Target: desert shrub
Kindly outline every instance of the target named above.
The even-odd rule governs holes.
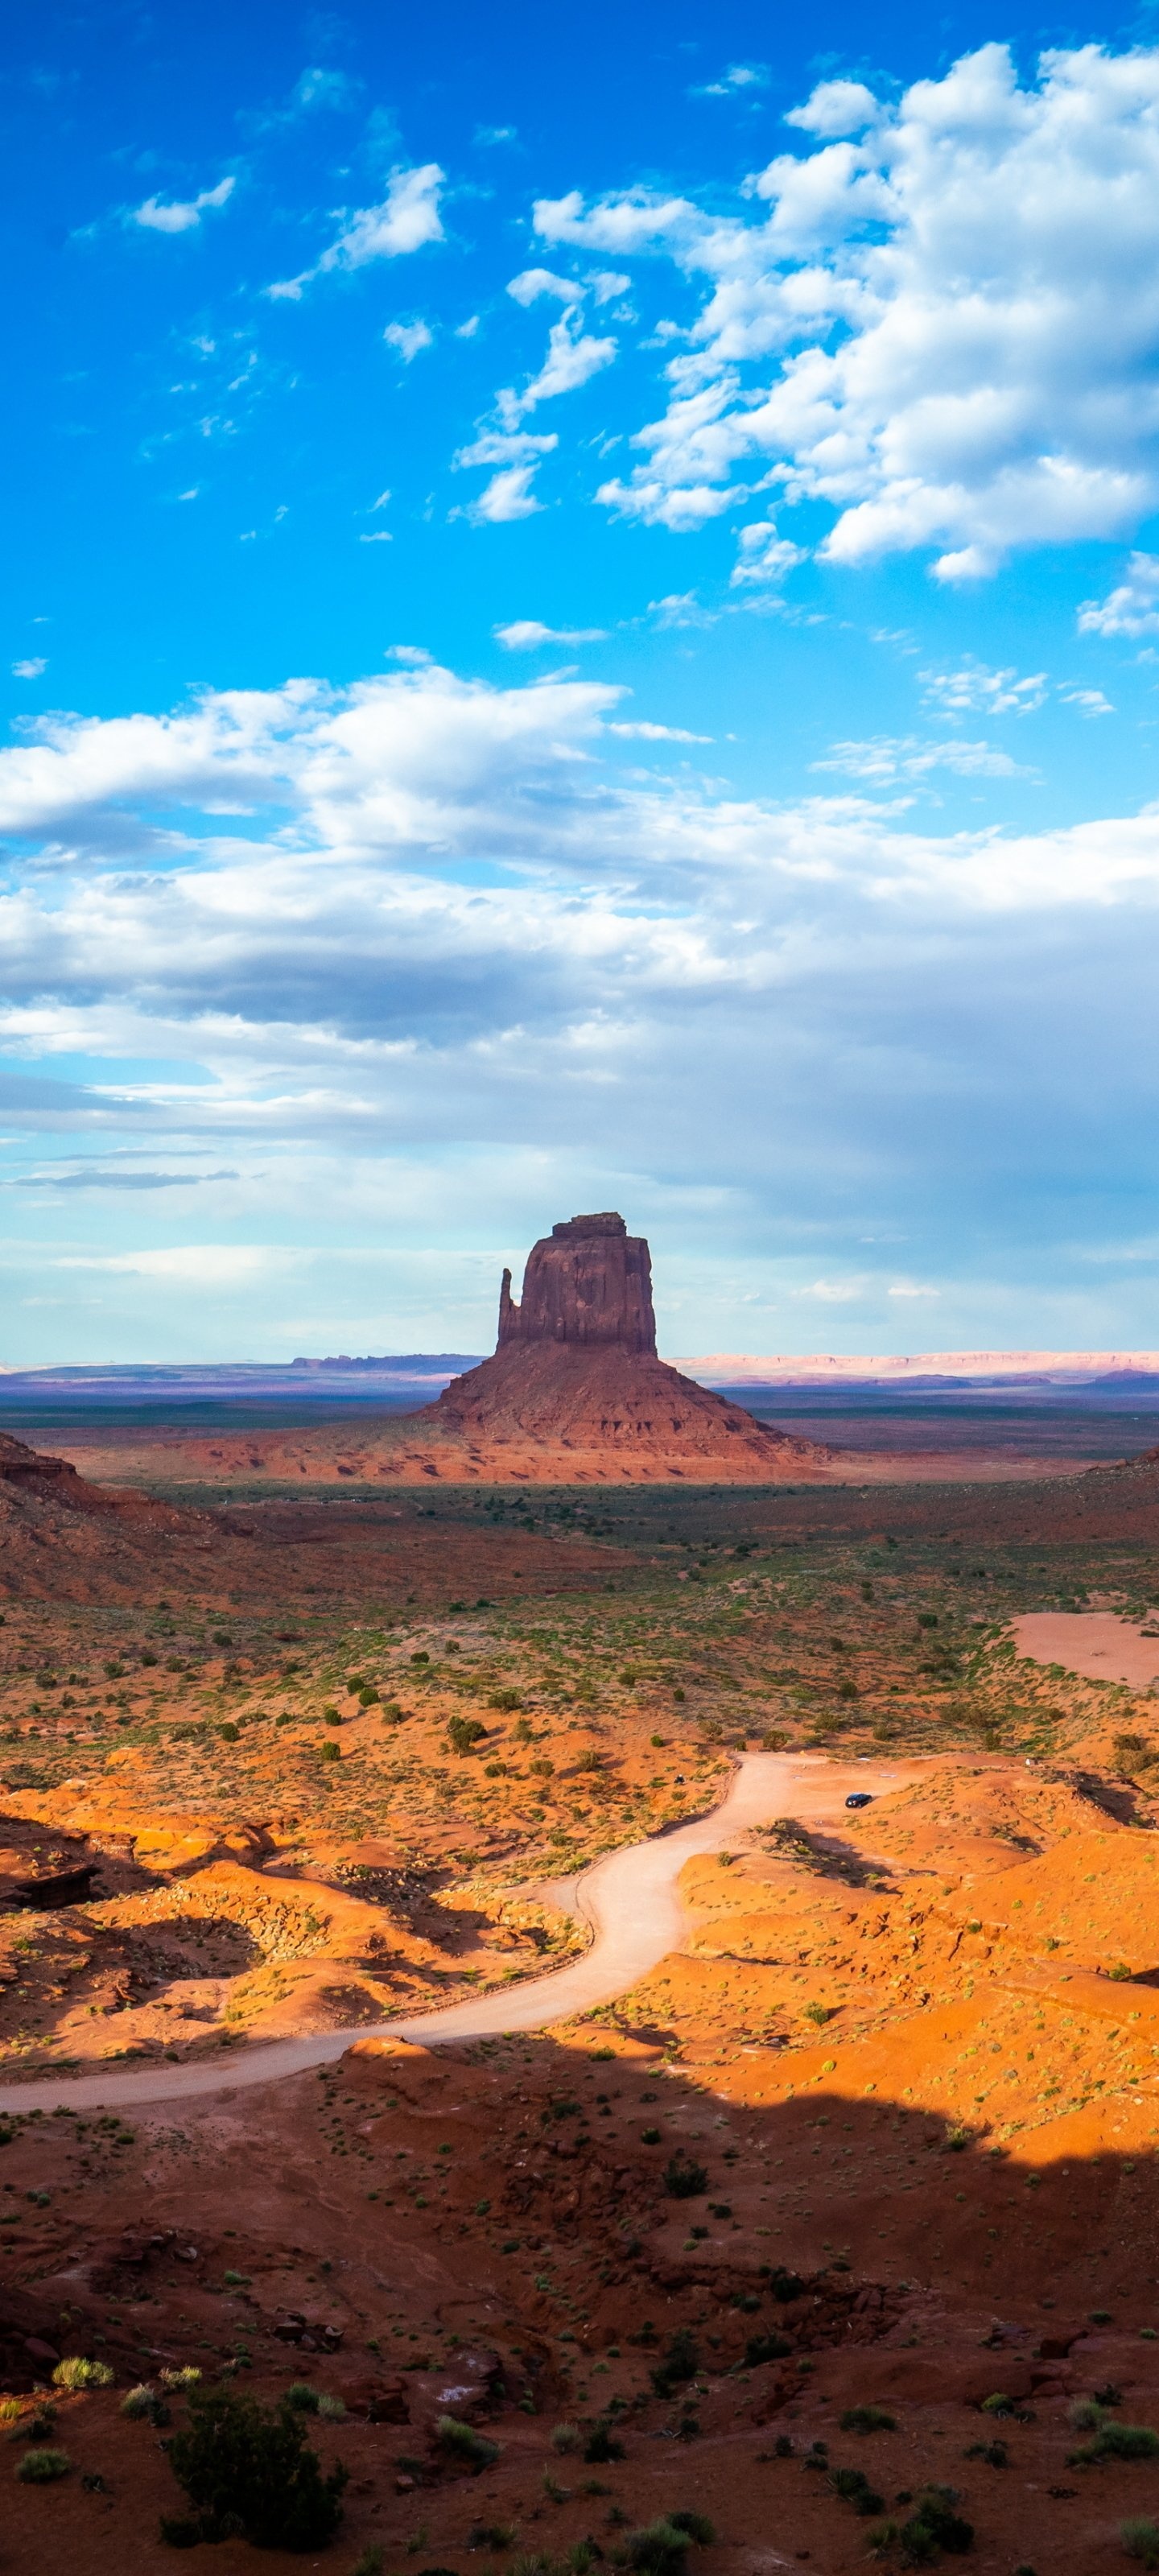
[[[491,1708],[504,1712],[515,1712],[520,1710],[522,1706],[521,1696],[517,1690],[504,1687],[489,1694],[487,1703]]]
[[[911,2564],[927,2564],[942,2551],[959,2554],[969,2550],[973,2540],[973,2526],[956,2512],[957,2492],[949,2487],[931,2487],[920,2497],[916,2510],[896,2531],[904,2560]]]
[[[555,2426],[550,2437],[553,2450],[558,2454],[564,2454],[578,2452],[582,2443],[582,2436],[579,2426],[573,2423],[563,2422]]]
[[[707,2546],[715,2536],[712,2524],[704,2517],[692,2512],[679,2511],[629,2533],[618,2555],[625,2566],[638,2572],[638,2576],[683,2576],[689,2546],[693,2541]]]
[[[51,2483],[63,2478],[69,2473],[72,2464],[69,2455],[65,2451],[55,2448],[36,2448],[28,2451],[18,2464],[16,2472],[18,2480],[25,2483]]]
[[[217,1731],[220,1738],[225,1741],[231,1743],[239,1740],[239,1728],[236,1722],[228,1719],[219,1725]]]
[[[283,2402],[293,2411],[308,2414],[317,2414],[320,2406],[320,2396],[318,2391],[308,2383],[294,2382],[285,2392]]]
[[[787,2357],[794,2348],[788,2339],[773,2330],[750,2336],[745,2344],[744,2367],[754,2368],[776,2359]]]
[[[1149,2569],[1159,2568],[1159,2524],[1149,2517],[1139,2517],[1124,2521],[1120,2526],[1120,2536],[1125,2554],[1139,2560]]]
[[[456,2458],[479,2470],[491,2464],[499,2455],[500,2446],[481,2433],[474,2427],[445,2413],[437,2420],[436,2437],[442,2448]]]
[[[297,2551],[318,2547],[330,2538],[341,2516],[340,2498],[349,2473],[340,2462],[324,2477],[317,2455],[306,2446],[304,2427],[291,2407],[266,2408],[258,2400],[223,2389],[191,2393],[189,2426],[172,2438],[168,2454],[171,2467],[195,2510],[198,2533],[205,2541],[240,2536],[255,2546]]]
[[[816,2000],[804,2006],[804,2017],[818,2027],[824,2027],[834,2015],[835,2009]]]
[[[655,2393],[662,2397],[670,2396],[677,2387],[686,2383],[695,2376],[699,2363],[699,2350],[689,2329],[680,2327],[672,2338],[665,2356],[650,2374]]]
[[[845,2410],[840,2417],[840,2426],[843,2431],[866,2435],[873,2432],[896,2429],[896,2419],[887,2411],[873,2404],[860,2404]]]
[[[160,2384],[163,2389],[170,2392],[186,2391],[199,2383],[202,2376],[201,2370],[195,2366],[186,2366],[162,2370],[159,2375]]]
[[[344,1722],[343,1716],[337,1706],[327,1704],[323,1709],[323,1722],[334,1729],[342,1726]]]
[[[455,1712],[448,1721],[447,1730],[448,1740],[453,1751],[461,1757],[468,1755],[476,1744],[485,1738],[487,1730],[479,1720]]]
[[[771,2295],[783,2304],[799,2298],[806,2285],[800,2276],[782,2266],[775,2266],[769,2274],[768,2285]]]
[[[512,2526],[496,2522],[479,2522],[472,2526],[468,2536],[467,2547],[472,2550],[482,2547],[498,2550],[509,2548],[514,2538],[514,2530]]]
[[[345,2404],[341,2397],[324,2391],[318,2400],[318,2413],[323,2420],[338,2421],[345,2420],[347,2411]]]
[[[981,2411],[989,2415],[1002,2417],[1012,2415],[1014,2411],[1013,2402],[1004,2392],[994,2392],[981,2402]]]
[[[622,2459],[625,2455],[623,2444],[614,2436],[606,2419],[601,2418],[593,2425],[583,2455],[587,2464],[600,2464]]]
[[[52,2373],[52,2385],[75,2390],[81,2390],[112,2385],[115,2375],[108,2363],[79,2356],[67,2356],[57,2364]]]
[[[859,2469],[836,2467],[828,2472],[828,2481],[833,2492],[852,2505],[857,2512],[865,2516],[883,2511],[884,2499],[872,2489],[865,2473]]]
[[[1005,2468],[1009,2463],[1008,2445],[1003,2440],[996,2438],[988,2443],[978,2442],[968,2445],[964,2453],[965,2458],[980,2458],[992,2467],[998,2469]]]
[[[351,2572],[351,2576],[382,2576],[385,2560],[385,2551],[381,2544],[371,2543],[360,2555]]]
[[[133,2420],[144,2420],[163,2425],[169,2421],[169,2410],[156,2389],[150,2383],[142,2383],[130,2390],[121,2402],[120,2411],[122,2415]]]
[[[1093,2396],[1085,2396],[1073,2399],[1067,2410],[1067,2421],[1075,2431],[1090,2432],[1097,2430],[1104,2420],[1103,2408]]]
[[[664,2171],[664,2186],[669,2195],[682,2199],[702,2195],[708,2188],[708,2169],[678,2150],[669,2160]]]
[[[1071,2463],[1078,2465],[1094,2464],[1104,2460],[1137,2460],[1159,2456],[1159,2435],[1152,2428],[1105,2422],[1098,2427],[1091,2441],[1069,2456]]]
[[[0,2398],[0,2423],[12,2423],[18,2420],[22,2412],[22,2404],[20,2398],[10,2396]]]

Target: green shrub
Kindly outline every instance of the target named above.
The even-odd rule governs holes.
[[[1135,2460],[1159,2456],[1159,2435],[1152,2428],[1107,2422],[1100,2425],[1091,2441],[1069,2456],[1072,2463],[1085,2465],[1107,2460]]]
[[[51,2483],[63,2478],[69,2473],[72,2465],[70,2457],[65,2451],[55,2448],[36,2448],[28,2451],[18,2464],[16,2472],[18,2480],[25,2483]]]
[[[514,1712],[521,1710],[522,1702],[519,1692],[510,1688],[500,1688],[490,1694],[487,1703],[491,1708],[504,1712]]]
[[[806,2285],[800,2276],[782,2266],[777,2266],[770,2272],[768,2285],[771,2295],[783,2304],[793,2301],[803,2293]]]
[[[669,2397],[678,2386],[685,2384],[694,2377],[699,2366],[699,2350],[689,2329],[681,2328],[674,2335],[663,2359],[650,2373],[653,2389],[658,2396]]]
[[[82,2390],[112,2385],[115,2375],[108,2363],[79,2356],[67,2356],[58,2363],[52,2373],[52,2385],[75,2390]]]
[[[164,2369],[159,2373],[160,2385],[164,2390],[172,2392],[186,2391],[200,2382],[203,2373],[197,2366],[188,2365],[181,2367]]]
[[[332,1762],[338,1762],[342,1760],[341,1748],[335,1740],[331,1739],[323,1743],[320,1750],[320,1757],[323,1761]]]
[[[758,2367],[772,2360],[787,2357],[794,2349],[789,2340],[773,2330],[750,2336],[745,2344],[744,2365],[749,2368]],[[869,2427],[859,2427],[854,2429],[872,2429]],[[843,2426],[847,2423],[843,2417]]]
[[[297,2551],[318,2547],[330,2538],[341,2516],[340,2498],[349,2474],[340,2462],[324,2477],[317,2455],[306,2446],[304,2427],[295,2411],[285,2404],[268,2409],[256,2399],[223,2389],[191,2392],[189,2425],[172,2437],[168,2457],[176,2477],[194,2508],[200,2537],[211,2541],[239,2535],[255,2546]]]
[[[586,2464],[600,2464],[623,2459],[625,2455],[623,2445],[613,2434],[607,2420],[602,2417],[593,2425],[583,2455]]]
[[[382,2544],[372,2543],[362,2553],[351,2572],[351,2576],[382,2576],[385,2559],[385,2552]]]
[[[472,2426],[446,2413],[437,2420],[436,2437],[441,2446],[453,2456],[479,2470],[491,2464],[499,2455],[500,2446],[479,2432]]]
[[[927,2489],[919,2501],[916,2511],[900,2527],[897,2534],[903,2556],[909,2564],[928,2564],[942,2550],[960,2555],[972,2547],[973,2526],[956,2512],[957,2496],[953,2488],[940,2486]]]
[[[576,2453],[580,2450],[583,2438],[579,2426],[573,2423],[562,2422],[554,2427],[550,2438],[553,2450],[558,2454]]]
[[[896,2419],[884,2409],[872,2404],[862,2404],[846,2409],[840,2417],[841,2430],[866,2435],[875,2431],[896,2429]]]
[[[1159,2524],[1146,2516],[1124,2521],[1120,2526],[1120,2536],[1126,2555],[1141,2561],[1149,2569],[1159,2568]]]
[[[837,2467],[828,2472],[828,2481],[833,2492],[852,2505],[857,2512],[865,2516],[880,2513],[884,2506],[884,2499],[872,2489],[864,2472],[859,2469]]]
[[[165,2425],[170,2419],[170,2411],[165,2402],[151,2384],[143,2383],[130,2390],[121,2402],[120,2412],[124,2416],[134,2420],[147,2420],[156,2425]]]
[[[283,2402],[294,2411],[309,2414],[317,2414],[320,2406],[320,2396],[318,2391],[308,2383],[294,2382],[285,2392]]]
[[[681,2509],[669,2515],[668,2519],[672,2527],[697,2544],[707,2546],[712,2544],[716,2537],[714,2526],[707,2517],[688,2509]]]
[[[664,2187],[671,2196],[683,2199],[702,2195],[708,2188],[708,2169],[678,2150],[669,2160],[664,2171]]]
[[[455,1712],[448,1721],[447,1728],[448,1740],[452,1750],[461,1757],[467,1756],[478,1742],[485,1738],[487,1730],[479,1720]]]
[[[683,2576],[689,2544],[695,2541],[707,2546],[715,2536],[712,2524],[698,2514],[681,2510],[629,2533],[619,2554],[623,2564],[641,2576]]]

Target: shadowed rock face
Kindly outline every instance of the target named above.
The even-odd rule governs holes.
[[[551,1236],[534,1244],[526,1265],[521,1304],[512,1301],[510,1270],[503,1272],[499,1312],[498,1346],[542,1344],[613,1347],[634,1353],[656,1355],[656,1330],[652,1299],[650,1254],[646,1239],[629,1237],[622,1216],[611,1212],[579,1216],[554,1225]]]

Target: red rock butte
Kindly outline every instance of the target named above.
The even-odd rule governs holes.
[[[510,1271],[502,1273],[497,1350],[491,1358],[452,1382],[435,1404],[411,1419],[466,1447],[478,1472],[500,1450],[504,1473],[562,1481],[630,1476],[752,1483],[805,1480],[824,1468],[825,1450],[758,1422],[751,1415],[684,1377],[657,1357],[649,1246],[644,1238],[630,1236],[620,1214],[605,1211],[560,1222],[531,1249],[519,1304],[512,1299]]]

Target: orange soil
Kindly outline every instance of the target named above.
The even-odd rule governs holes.
[[[1159,1622],[1130,1621],[1118,1613],[1102,1611],[1071,1613],[1053,1611],[1026,1614],[1012,1623],[1020,1654],[1043,1664],[1055,1664],[1090,1679],[1125,1683],[1139,1691],[1159,1685]]]

